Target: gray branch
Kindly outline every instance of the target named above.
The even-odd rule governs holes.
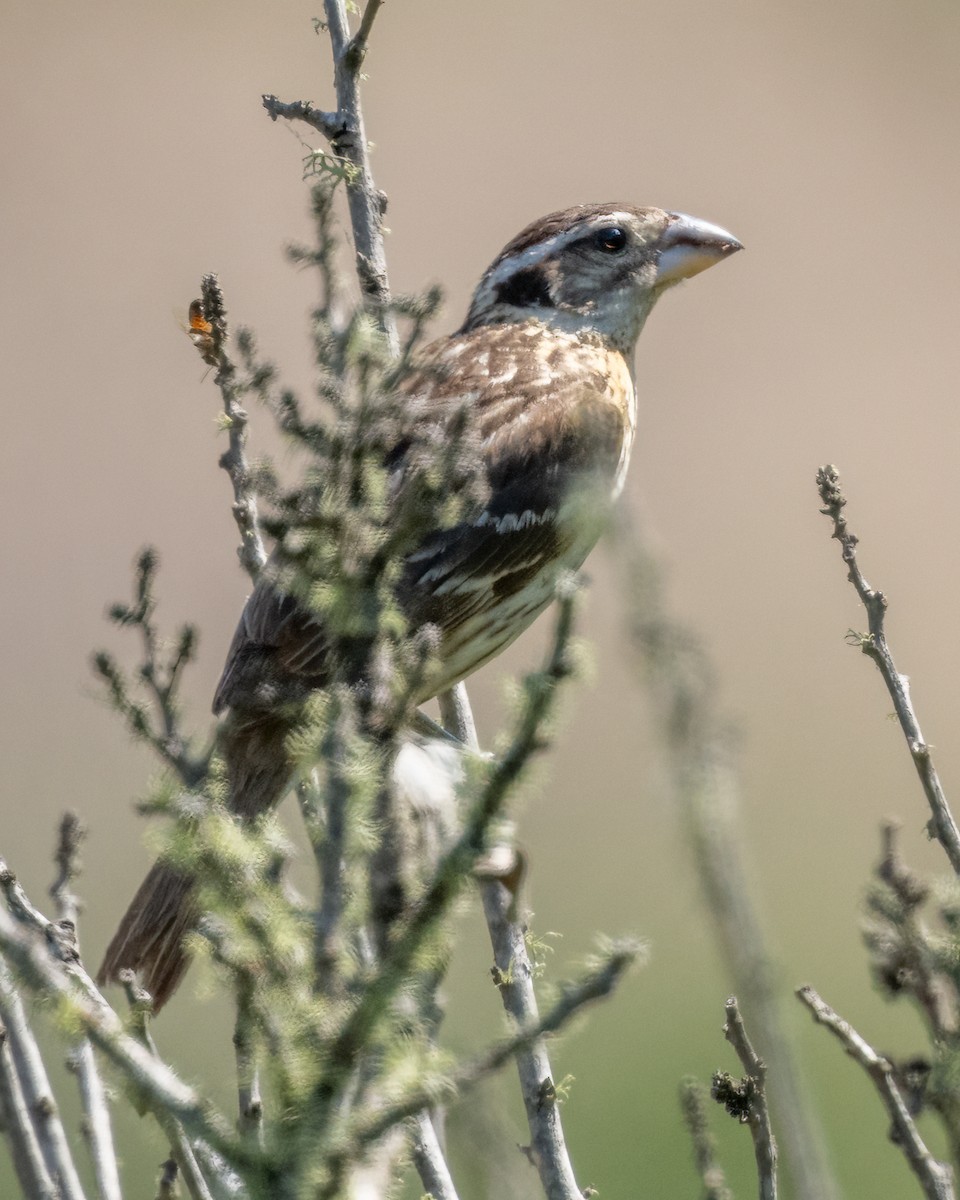
[[[410,1146],[413,1163],[420,1177],[425,1193],[435,1200],[458,1200],[457,1193],[429,1112],[424,1109],[410,1120]]]
[[[188,1138],[180,1121],[168,1111],[159,1109],[154,1114],[170,1145],[171,1157],[176,1161],[180,1175],[192,1200],[213,1200],[207,1181],[200,1167]],[[137,1039],[158,1064],[161,1060],[149,1029],[148,1018],[153,1006],[149,994],[140,989],[134,971],[124,970],[119,973],[119,980],[123,986],[131,1011],[131,1023]]]
[[[265,93],[262,97],[262,104],[274,121],[280,118],[304,122],[321,133],[328,141],[332,141],[341,128],[337,113],[324,111],[305,101],[281,102],[277,96]]]
[[[522,1096],[531,1138],[530,1153],[539,1173],[548,1200],[579,1200],[583,1193],[576,1180],[565,1142],[559,1106],[556,1102],[553,1075],[545,1041],[540,1037],[518,1047],[516,1058]],[[482,888],[483,907],[494,953],[498,987],[505,1010],[521,1028],[537,1024],[539,1011],[533,983],[533,968],[527,952],[524,927],[514,917],[514,895],[500,881],[486,881]]]
[[[210,327],[209,353],[204,359],[216,367],[215,382],[221,394],[225,423],[229,440],[228,449],[220,456],[219,465],[228,473],[234,493],[233,514],[240,535],[239,560],[254,583],[268,559],[260,530],[257,497],[253,483],[246,449],[248,416],[239,401],[236,366],[227,351],[228,325],[223,291],[215,274],[207,273],[201,280],[202,297],[200,302],[203,315]]]
[[[262,1150],[264,1135],[264,1113],[256,1051],[253,1040],[255,1018],[246,981],[241,981],[237,1002],[237,1013],[233,1038],[238,1082],[238,1130],[252,1147]]]
[[[196,631],[190,625],[182,627],[171,652],[165,653],[154,618],[156,605],[154,582],[158,566],[158,554],[149,546],[138,555],[133,604],[119,603],[109,606],[108,615],[113,623],[139,631],[143,649],[142,658],[137,669],[133,694],[124,675],[110,654],[102,650],[93,656],[93,666],[107,686],[111,702],[123,717],[134,736],[150,745],[169,768],[175,772],[187,788],[194,788],[205,778],[210,753],[194,758],[189,752],[190,739],[183,730],[180,710],[179,691],[183,670],[195,655]]]
[[[710,1131],[706,1115],[707,1095],[704,1086],[696,1079],[687,1079],[680,1086],[680,1101],[684,1122],[690,1135],[693,1147],[695,1164],[703,1186],[703,1200],[733,1200],[733,1195],[727,1185],[724,1173],[716,1154],[716,1140]]]
[[[5,1027],[0,1023],[0,1113],[3,1117],[4,1131],[10,1143],[13,1163],[23,1194],[30,1200],[58,1200],[58,1191],[47,1168],[18,1072],[11,1051]]]
[[[67,1066],[76,1075],[83,1114],[83,1128],[92,1161],[98,1197],[102,1200],[122,1200],[117,1157],[107,1097],[92,1045],[87,1037],[82,1037],[67,1055]],[[57,874],[49,892],[54,902],[57,921],[65,946],[71,944],[79,962],[78,914],[81,905],[71,886],[80,871],[79,849],[86,832],[76,814],[68,811],[61,820],[55,857]]]
[[[892,1135],[918,1180],[927,1200],[956,1200],[951,1167],[935,1159],[921,1138],[897,1084],[892,1063],[875,1050],[850,1024],[827,1005],[811,986],[798,988],[797,995],[810,1010],[816,1022],[825,1025],[838,1039],[851,1057],[861,1065],[873,1082],[892,1123]]]
[[[23,1093],[23,1098],[48,1173],[55,1186],[55,1194],[63,1200],[84,1200],[84,1194],[37,1042],[28,1022],[21,1000],[6,962],[0,959],[0,1020],[6,1031],[6,1044]]]
[[[931,833],[940,841],[955,873],[960,874],[960,834],[932,760],[930,749],[923,736],[910,698],[909,678],[899,673],[886,640],[884,625],[887,602],[885,595],[868,584],[857,562],[858,538],[848,529],[843,510],[847,502],[842,492],[838,472],[834,466],[826,465],[817,472],[818,491],[824,506],[820,511],[833,522],[833,538],[840,542],[842,558],[848,569],[848,576],[868,614],[868,634],[852,634],[863,653],[873,660],[880,671],[895,708],[897,717],[932,813]]]
[[[357,34],[351,39],[344,0],[324,0],[326,23],[332,50],[337,108],[335,113],[325,112],[306,102],[283,103],[274,95],[263,95],[263,104],[273,119],[282,116],[306,122],[326,138],[335,154],[349,166],[345,179],[355,250],[356,270],[363,295],[372,308],[394,354],[400,349],[394,314],[390,310],[390,293],[383,236],[383,215],[387,200],[374,184],[360,98],[360,71],[373,23],[383,0],[368,0]]]
[[[414,1087],[398,1102],[373,1112],[359,1115],[341,1153],[350,1157],[375,1141],[400,1121],[412,1117],[445,1094],[460,1096],[500,1069],[512,1058],[520,1059],[526,1051],[561,1029],[588,1004],[610,995],[626,972],[637,960],[642,948],[636,941],[624,939],[614,943],[598,965],[578,980],[562,987],[557,1001],[546,1014],[521,1027],[512,1035],[496,1043],[474,1058],[454,1066],[447,1074]],[[558,1111],[558,1099],[552,1079],[548,1075],[537,1082],[536,1106],[544,1113]],[[572,1183],[573,1191],[560,1191],[562,1179],[546,1179],[542,1168],[539,1173],[549,1200],[582,1200],[584,1193]],[[532,1158],[537,1162],[538,1146],[531,1146]]]
[[[122,1194],[118,1170],[118,1159],[115,1147],[107,1097],[90,1040],[85,1036],[68,1056],[67,1065],[76,1074],[84,1117],[83,1128],[90,1150],[99,1200],[121,1200]]]
[[[736,997],[729,997],[725,1004],[726,1022],[724,1026],[725,1037],[734,1049],[746,1074],[748,1092],[745,1116],[752,1136],[758,1175],[760,1200],[777,1200],[777,1150],[770,1123],[765,1090],[766,1066],[753,1048],[743,1023]]]
[[[172,1114],[194,1135],[208,1142],[229,1160],[249,1161],[224,1118],[125,1030],[119,1015],[110,1007],[80,963],[61,950],[56,927],[38,912],[30,903],[5,863],[0,859],[0,884],[6,893],[7,902],[17,921],[0,905],[0,949],[17,970],[18,976],[38,993],[63,1003],[96,1045],[143,1095],[151,1111]]]
[[[583,1194],[576,1180],[565,1141],[559,1107],[555,1102],[542,1103],[553,1087],[553,1076],[545,1041],[539,1037],[517,1048],[516,1059],[522,1094],[530,1132],[532,1156],[549,1200],[578,1200]],[[539,1013],[533,982],[533,968],[528,955],[523,926],[516,919],[513,893],[499,880],[493,879],[482,882],[483,907],[493,949],[503,1007],[520,1028],[537,1024]],[[461,683],[440,697],[443,724],[472,750],[479,751],[475,722],[465,685]]]

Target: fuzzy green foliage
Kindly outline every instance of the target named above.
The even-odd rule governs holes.
[[[395,784],[393,766],[417,701],[427,693],[438,642],[432,629],[410,629],[397,596],[405,559],[429,531],[456,524],[487,492],[467,406],[441,424],[423,405],[410,383],[440,294],[396,301],[391,310],[400,327],[399,353],[391,351],[380,314],[364,304],[351,309],[339,297],[332,209],[335,181],[326,170],[312,193],[317,243],[289,250],[290,259],[318,273],[322,299],[312,318],[317,393],[307,404],[279,383],[277,368],[261,359],[251,332],[241,330],[230,342],[222,292],[213,276],[204,277],[202,302],[220,389],[233,423],[247,421],[241,403],[253,398],[270,410],[288,446],[283,472],[267,461],[243,469],[242,483],[266,513],[260,522],[276,545],[265,571],[323,630],[324,688],[276,698],[288,726],[285,751],[297,774],[300,804],[316,860],[319,895],[303,899],[287,882],[288,843],[274,814],[241,823],[230,810],[225,764],[217,750],[196,754],[184,729],[179,687],[197,642],[190,627],[165,646],[155,625],[157,554],[146,550],[137,561],[133,600],[110,609],[111,620],[140,634],[143,659],[129,678],[106,652],[94,659],[111,701],[136,736],[152,746],[170,769],[139,808],[168,818],[159,848],[164,861],[193,880],[197,918],[190,948],[211,961],[237,1000],[238,1070],[248,1086],[259,1063],[265,1118],[254,1137],[214,1143],[254,1197],[337,1197],[356,1161],[389,1129],[431,1101],[448,1098],[475,1077],[437,1049],[438,987],[449,961],[451,918],[536,756],[548,746],[558,687],[575,672],[572,638],[575,581],[563,581],[554,641],[545,667],[517,687],[508,734],[495,761],[465,752],[455,773],[458,809],[425,840]],[[606,981],[618,953],[612,949],[593,974]]]

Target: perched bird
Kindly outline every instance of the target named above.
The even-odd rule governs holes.
[[[442,425],[468,401],[476,423],[489,493],[485,504],[455,526],[430,532],[406,559],[397,596],[412,628],[433,624],[439,632],[439,666],[426,687],[430,696],[460,681],[507,647],[550,604],[559,572],[578,569],[600,535],[609,504],[622,490],[637,424],[633,355],[644,322],[663,291],[738,251],[742,244],[722,228],[679,213],[618,203],[572,207],[537,220],[508,243],[482,276],[461,329],[426,349],[419,372],[403,386],[425,419]],[[253,818],[277,803],[291,776],[282,743],[289,726],[264,702],[261,681],[267,679],[317,688],[329,683],[329,644],[317,614],[307,611],[268,580],[260,580],[245,605],[214,700],[214,711],[231,710],[223,741],[230,782],[229,807],[242,818]],[[135,968],[159,1009],[179,983],[188,961],[181,942],[196,920],[191,880],[159,862],[143,882],[108,949],[98,978],[111,981],[122,968]],[[403,471],[402,449],[393,469]]]

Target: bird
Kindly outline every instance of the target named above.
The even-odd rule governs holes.
[[[551,602],[561,573],[578,570],[602,532],[606,514],[624,486],[638,419],[633,353],[647,317],[664,291],[740,251],[742,243],[720,226],[679,212],[619,203],[582,204],[554,212],[531,223],[507,243],[480,278],[461,328],[427,347],[404,388],[422,419],[442,427],[467,405],[477,432],[485,498],[453,526],[427,532],[404,560],[396,596],[412,630],[431,624],[438,634],[437,666],[424,684],[421,701],[465,679],[511,644]],[[265,572],[245,603],[214,698],[214,713],[229,712],[221,741],[229,784],[228,808],[240,819],[251,820],[275,806],[287,788],[293,770],[283,750],[289,726],[270,704],[277,682],[310,691],[330,682],[329,642],[318,614],[307,610]],[[180,983],[190,958],[182,943],[198,919],[191,880],[160,860],[142,883],[107,950],[97,979],[115,981],[123,968],[135,970],[158,1011]],[[400,446],[390,469],[402,476],[405,456]]]

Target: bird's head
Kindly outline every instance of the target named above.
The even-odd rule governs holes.
[[[464,329],[533,318],[566,330],[597,333],[623,352],[630,353],[648,314],[662,291],[722,260],[743,247],[739,241],[719,226],[679,213],[619,204],[577,206],[538,219],[512,240],[488,268],[476,289]]]

